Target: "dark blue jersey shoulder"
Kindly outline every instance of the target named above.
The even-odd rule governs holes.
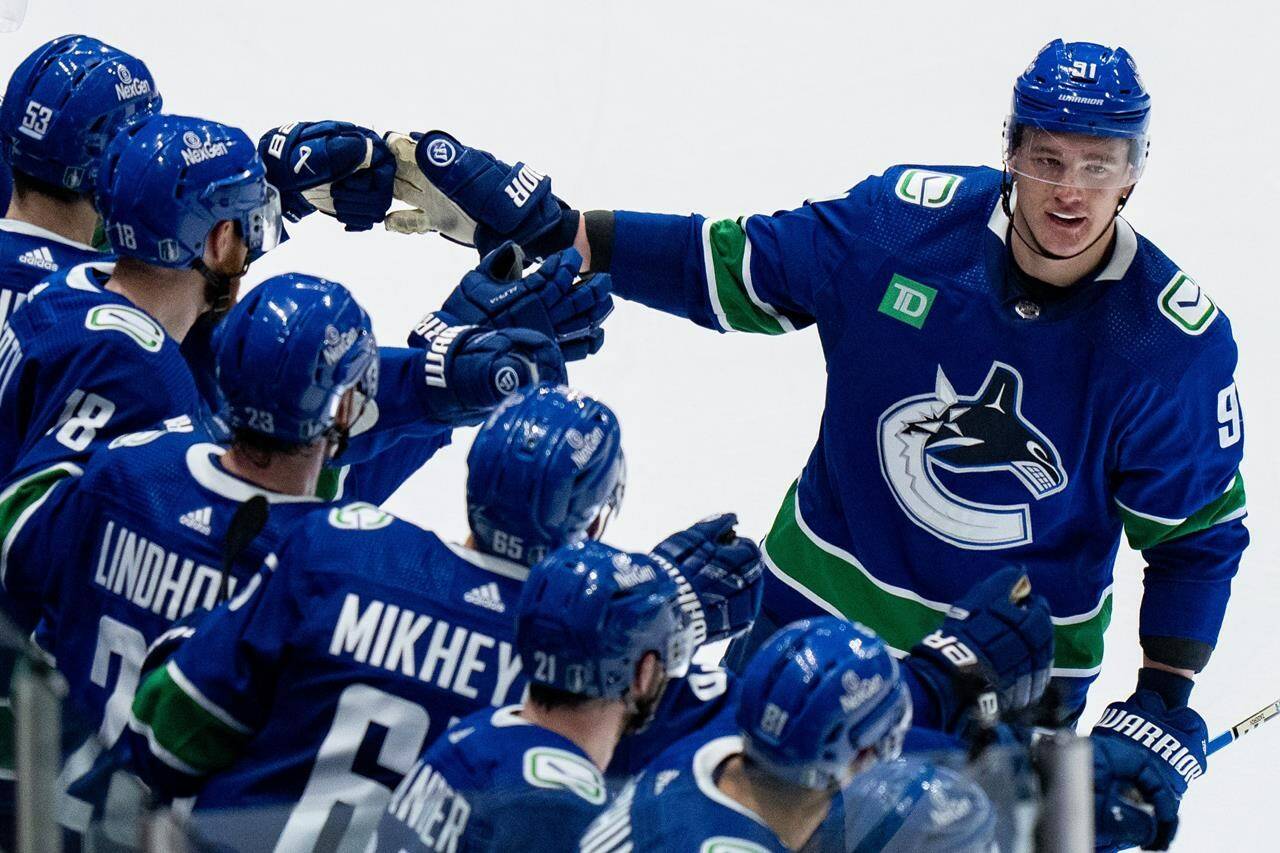
[[[561,735],[521,719],[518,705],[468,716],[430,748],[397,789],[378,828],[375,851],[430,851],[455,849],[465,851],[562,851],[572,849],[587,825],[606,804],[607,794],[602,774],[579,747]],[[530,819],[536,815],[555,815],[553,820]]]
[[[580,850],[595,853],[622,853],[629,850],[667,850],[684,851],[729,850],[745,853],[784,853],[787,849],[760,817],[721,791],[715,782],[724,763],[743,750],[741,738],[732,734],[716,737],[708,730],[679,741],[661,755],[588,827],[580,842]]]
[[[84,460],[91,452],[121,434],[145,429],[163,420],[184,414],[203,418],[203,403],[178,346],[155,319],[122,296],[103,289],[111,265],[94,263],[56,273],[32,291],[26,303],[11,318],[0,339],[0,471],[13,475],[68,459]]]
[[[0,326],[19,307],[26,301],[27,295],[37,284],[48,276],[84,263],[103,260],[108,257],[90,246],[73,241],[40,227],[16,220],[0,219]]]

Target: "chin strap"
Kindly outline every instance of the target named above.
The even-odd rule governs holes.
[[[234,279],[241,277],[248,271],[249,266],[248,262],[237,272],[230,275],[212,269],[199,258],[192,263],[192,268],[201,274],[206,283],[205,297],[210,306],[210,312],[219,317],[226,314],[232,306],[231,301],[231,289]]]
[[[1013,186],[1013,182],[1006,167],[1003,173],[1001,192],[1001,205],[1010,222],[1010,228],[1022,243],[1036,255],[1051,260],[1060,261],[1073,259],[1089,251],[1108,233],[1132,194],[1132,188],[1128,194],[1121,197],[1107,225],[1097,236],[1078,252],[1066,255],[1048,252],[1029,229],[1026,235],[1018,227],[1011,200]]]

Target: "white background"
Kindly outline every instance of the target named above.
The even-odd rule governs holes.
[[[1201,283],[1232,318],[1241,353],[1239,374],[1248,426],[1245,465],[1254,542],[1243,562],[1217,652],[1192,699],[1216,732],[1280,695],[1277,640],[1280,486],[1271,443],[1280,428],[1280,397],[1274,381],[1280,300],[1273,263],[1280,183],[1274,36],[1280,17],[1272,4],[1195,2],[803,3],[650,0],[646,3],[552,2],[125,2],[32,0],[24,29],[0,38],[0,69],[6,74],[35,45],[62,32],[88,32],[143,57],[157,79],[168,110],[236,123],[253,135],[292,119],[342,118],[382,129],[445,129],[510,161],[522,159],[554,177],[556,192],[575,206],[731,215],[772,210],[844,189],[895,162],[996,164],[1011,82],[1043,43],[1056,36],[1122,44],[1132,51],[1154,98],[1153,141],[1148,172],[1125,214]],[[736,510],[747,533],[761,536],[810,450],[822,408],[823,364],[813,330],[781,338],[722,336],[621,301],[609,323],[606,350],[572,369],[572,382],[610,403],[620,415],[631,465],[626,507],[609,538],[637,550],[715,510]],[[437,238],[348,233],[315,216],[293,228],[294,240],[255,267],[251,282],[287,269],[318,273],[348,283],[372,312],[381,340],[396,344],[421,313],[435,307],[475,257]],[[1279,721],[1215,757],[1187,795],[1178,850],[1275,850],[1275,770],[1280,761]],[[454,538],[466,535],[462,482],[469,434],[459,439],[392,499],[394,511]],[[1130,693],[1139,659],[1135,629],[1142,563],[1126,551],[1119,562],[1106,666],[1084,720],[1093,721],[1103,703]]]

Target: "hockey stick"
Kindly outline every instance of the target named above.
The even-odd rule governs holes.
[[[1280,714],[1280,700],[1277,701],[1261,709],[1229,729],[1212,738],[1207,745],[1206,755],[1211,755],[1264,723]]]

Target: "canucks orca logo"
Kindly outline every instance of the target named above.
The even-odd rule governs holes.
[[[980,389],[973,396],[959,397],[939,366],[934,393],[909,397],[892,405],[880,418],[878,440],[882,472],[901,509],[917,524],[939,538],[961,548],[983,550],[1010,548],[1033,542],[1029,504],[988,504],[966,499],[950,491],[937,477],[938,468],[963,474],[1006,472],[1017,478],[1036,501],[1063,490],[1068,478],[1056,448],[1021,412],[1023,378],[1013,367],[995,361]]]

